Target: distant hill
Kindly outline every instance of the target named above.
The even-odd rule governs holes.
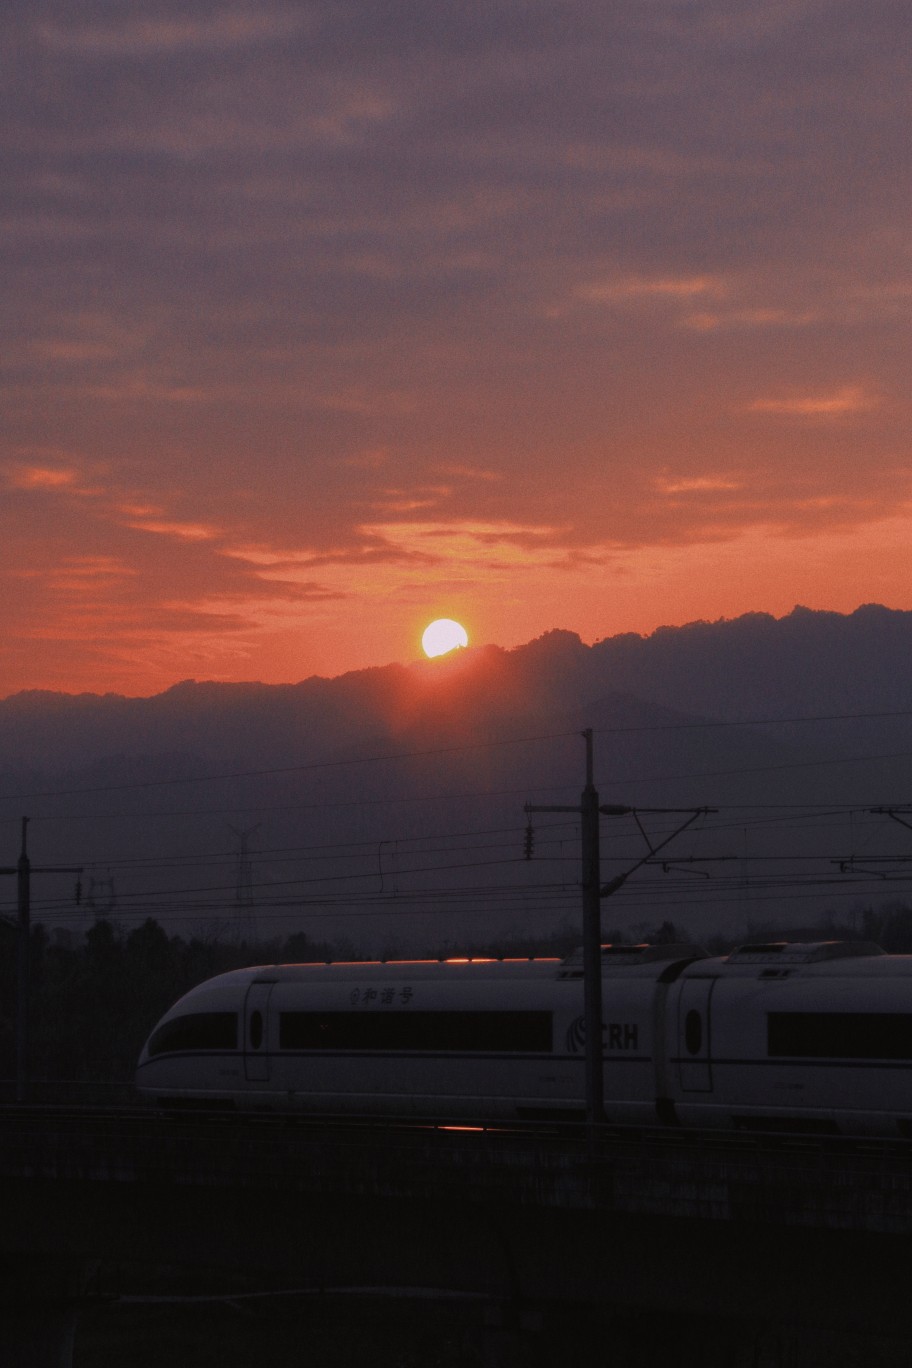
[[[912,872],[912,831],[866,810],[912,800],[912,614],[869,605],[847,616],[798,608],[781,620],[760,614],[583,644],[575,634],[555,630],[515,650],[483,647],[408,666],[394,665],[286,686],[184,682],[152,698],[25,692],[0,700],[0,861],[15,861],[20,815],[31,816],[31,852],[40,863],[85,863],[96,911],[114,883],[117,915],[130,925],[144,915],[237,935],[251,925],[349,934],[354,942],[418,944],[428,928],[451,927],[454,946],[479,925],[507,931],[574,921],[578,914],[578,842],[573,814],[536,816],[536,858],[520,862],[526,803],[574,805],[583,781],[582,728],[596,730],[596,780],[603,801],[650,807],[716,807],[668,849],[682,863],[644,868],[605,909],[606,925],[649,926],[671,919],[699,930],[733,920],[768,922],[772,906],[805,921],[808,909],[906,893],[904,855]],[[603,823],[603,866],[606,877],[638,860],[647,850],[633,818]],[[78,930],[87,915],[58,904],[63,889],[46,875],[38,916]],[[653,844],[687,814],[643,817]],[[0,887],[9,909],[15,889]]]
[[[912,613],[867,604],[848,615],[797,608],[780,620],[765,614],[749,614],[730,621],[693,623],[679,628],[663,628],[645,638],[628,634],[602,640],[591,649],[617,686],[650,700],[733,719],[820,713],[901,710],[909,706],[912,657]]]

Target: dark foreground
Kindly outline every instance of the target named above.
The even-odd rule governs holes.
[[[204,1303],[143,1305],[119,1304],[83,1313],[76,1336],[73,1368],[231,1368],[249,1368],[254,1362],[272,1368],[346,1368],[363,1363],[375,1368],[450,1368],[483,1362],[466,1343],[463,1328],[449,1317],[406,1304],[368,1308],[337,1304],[315,1306],[312,1299],[271,1299],[267,1302]]]
[[[598,1325],[575,1322],[573,1312],[526,1312],[511,1325],[479,1305],[341,1297],[290,1297],[173,1303],[113,1303],[83,1311],[76,1340],[73,1368],[249,1368],[253,1362],[268,1368],[464,1368],[554,1368],[570,1362],[577,1368],[783,1368],[904,1368],[912,1361],[912,1345],[904,1341],[835,1335],[755,1322],[680,1316],[616,1316]]]

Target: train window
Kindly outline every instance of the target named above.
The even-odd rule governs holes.
[[[684,1032],[686,1048],[689,1054],[696,1055],[700,1052],[702,1044],[702,1018],[700,1013],[692,1009],[686,1014]]]
[[[263,1016],[260,1011],[255,1010],[250,1014],[249,1023],[249,1042],[250,1046],[253,1050],[257,1050],[261,1047],[263,1039]]]
[[[202,1050],[233,1050],[237,1048],[237,1017],[235,1013],[224,1012],[190,1014],[172,1019],[157,1029],[150,1039],[148,1049],[149,1057],[165,1053]]]
[[[280,1012],[280,1048],[291,1050],[401,1050],[413,1052],[550,1052],[552,1048],[552,1015],[548,1011],[356,1012]]]
[[[787,1057],[912,1060],[912,1014],[898,1013],[776,1013],[768,1013],[768,1053],[770,1057]]]

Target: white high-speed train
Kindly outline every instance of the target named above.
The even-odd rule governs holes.
[[[437,1119],[576,1118],[583,1113],[585,1042],[581,954],[563,960],[501,961],[488,960],[261,966],[223,974],[194,988],[166,1013],[144,1046],[137,1069],[138,1090],[165,1106],[412,1116]],[[693,1125],[912,1137],[912,956],[889,955],[870,943],[823,942],[746,945],[719,959],[688,945],[603,947],[604,1086],[606,1119],[616,1123]]]

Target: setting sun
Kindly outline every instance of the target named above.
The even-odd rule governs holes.
[[[427,657],[435,657],[468,645],[468,636],[464,628],[457,622],[451,619],[436,619],[426,628],[422,637],[422,645]]]

